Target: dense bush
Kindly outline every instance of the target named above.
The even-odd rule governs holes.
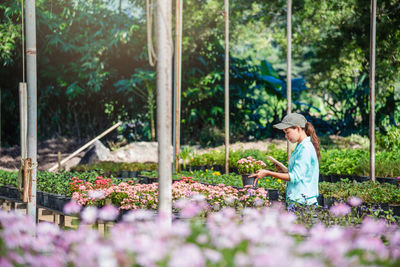
[[[379,132],[376,136],[376,142],[378,146],[378,148],[382,150],[393,151],[400,151],[400,126],[391,126],[386,129],[386,134],[380,133]]]

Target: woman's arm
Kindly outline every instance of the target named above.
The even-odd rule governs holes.
[[[263,178],[267,176],[272,176],[270,177],[281,179],[286,181],[290,181],[290,177],[288,173],[273,172],[273,171],[263,169],[256,172],[256,173],[248,177],[256,177],[256,180]]]

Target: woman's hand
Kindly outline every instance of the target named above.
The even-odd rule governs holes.
[[[278,165],[274,162],[273,163],[277,172],[284,173],[285,171]]]
[[[254,187],[257,183],[258,179],[265,177],[270,175],[270,171],[269,170],[261,169],[262,170],[258,170],[256,173],[249,176],[251,178],[255,177],[256,178],[254,183],[253,185]]]

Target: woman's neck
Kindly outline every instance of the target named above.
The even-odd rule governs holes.
[[[306,133],[303,131],[300,133],[300,139],[299,137],[298,144],[299,144],[306,138],[308,137]]]

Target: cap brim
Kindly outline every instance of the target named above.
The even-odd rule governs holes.
[[[284,123],[280,123],[273,125],[273,127],[281,130],[286,129],[292,127],[291,125]]]

